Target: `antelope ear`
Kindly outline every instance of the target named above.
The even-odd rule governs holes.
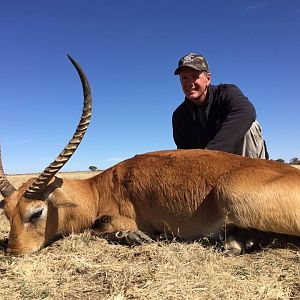
[[[10,220],[11,216],[11,215],[17,204],[18,200],[18,198],[16,197],[7,197],[1,201],[0,204],[0,209],[3,209],[3,211],[8,220]]]

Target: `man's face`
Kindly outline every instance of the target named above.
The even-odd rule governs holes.
[[[201,104],[205,99],[207,92],[207,87],[210,83],[211,80],[210,73],[199,71],[193,69],[188,67],[184,67],[180,72],[180,75],[179,73],[182,89],[187,99],[188,99],[196,103]]]

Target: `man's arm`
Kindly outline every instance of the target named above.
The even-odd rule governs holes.
[[[177,147],[177,149],[186,149],[186,146],[183,138],[180,134],[178,130],[176,129],[176,125],[173,123],[175,123],[174,121],[174,117],[172,121],[173,125],[173,138],[175,143]]]
[[[177,109],[173,114],[172,119],[173,137],[175,143],[177,147],[177,149],[188,149],[188,144],[185,137],[180,133],[180,127],[183,126],[182,121],[180,115],[180,114]]]
[[[237,145],[241,140],[256,118],[256,113],[253,105],[252,104],[235,85],[229,85],[226,89],[224,99],[221,100],[223,105],[227,110],[228,114],[219,131],[216,135],[214,139],[207,144],[206,149],[213,150],[218,150],[232,153],[236,150]]]

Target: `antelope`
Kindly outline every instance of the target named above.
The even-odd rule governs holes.
[[[3,198],[3,209],[10,223],[7,252],[13,255],[30,253],[46,246],[59,234],[67,235],[73,233],[79,233],[87,229],[92,229],[94,233],[115,238],[130,244],[139,244],[152,241],[154,235],[160,233],[176,235],[188,240],[217,235],[223,230],[225,224],[230,224],[242,229],[254,229],[264,232],[280,233],[300,237],[300,171],[295,168],[278,162],[248,158],[224,152],[205,150],[165,150],[138,155],[119,163],[97,175],[87,179],[63,179],[55,176],[73,154],[81,142],[90,122],[92,109],[92,98],[88,80],[79,64],[69,56],[80,77],[84,96],[83,112],[80,121],[72,138],[55,160],[38,176],[30,180],[17,189],[9,182],[4,172],[0,152],[0,191]],[[225,249],[240,254],[243,243],[233,237],[225,242]]]

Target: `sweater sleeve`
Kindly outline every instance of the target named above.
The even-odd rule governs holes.
[[[173,136],[174,141],[177,147],[177,149],[185,149],[187,148],[186,141],[185,143],[184,138],[180,132],[177,122],[178,123],[176,115],[176,110],[173,114],[172,118]]]
[[[218,150],[233,153],[235,150],[238,144],[256,118],[256,114],[255,109],[251,102],[243,94],[237,86],[233,85],[227,85],[223,97],[218,101],[221,101],[221,107],[226,110],[227,115],[220,129],[216,135],[213,140],[208,143],[206,148],[210,150]]]

